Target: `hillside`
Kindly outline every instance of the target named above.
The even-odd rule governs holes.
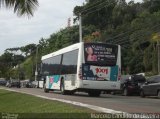
[[[122,74],[130,74],[142,72],[145,72],[149,75],[157,74],[157,50],[157,43],[160,38],[159,34],[160,32],[160,1],[152,0],[146,0],[142,3],[135,3],[132,1],[128,3],[122,0],[121,2],[117,2],[117,0],[88,0],[88,2],[82,6],[76,6],[74,9],[74,13],[77,17],[73,20],[76,22],[79,20],[78,14],[80,13],[82,14],[83,32],[83,42],[103,42],[115,44],[120,44],[122,47]],[[79,42],[79,32],[78,26],[73,26],[68,28],[62,29],[59,32],[51,34],[49,38],[45,39],[44,38],[40,39],[38,45],[32,44],[19,48],[14,48],[6,49],[6,51],[0,58],[0,77],[8,77],[12,76],[16,77],[15,73],[20,73],[26,78],[33,78],[34,74],[36,57],[35,58],[36,51],[36,47],[38,47],[38,61],[39,65],[41,56],[57,50],[72,44]],[[13,67],[17,66],[17,64],[21,64],[20,66],[21,71],[13,72]],[[18,55],[13,55],[18,51],[22,52]],[[16,67],[14,70],[19,70]]]

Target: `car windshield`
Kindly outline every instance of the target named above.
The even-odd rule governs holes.
[[[122,75],[121,78],[121,83],[123,83],[128,80],[130,79],[128,78],[132,75]]]
[[[132,81],[135,81],[141,83],[141,82],[145,82],[146,80],[144,76],[140,75],[132,75]]]
[[[147,79],[147,82],[152,83],[159,83],[160,81],[160,75],[156,75],[158,76],[153,76]]]

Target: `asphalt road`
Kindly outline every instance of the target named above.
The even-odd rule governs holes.
[[[117,95],[101,94],[101,96],[99,97],[89,97],[87,93],[77,93],[73,95],[61,95],[60,92],[55,92],[45,93],[44,94],[43,89],[29,88],[19,88],[21,89],[14,88],[10,88],[12,89],[28,93],[30,93],[38,95],[45,96],[51,98],[55,98],[62,99],[79,102],[92,105],[103,107],[108,109],[112,109],[117,111],[121,111],[131,113],[160,113],[160,99],[159,99],[155,97],[151,97],[143,98],[136,96],[121,96]]]

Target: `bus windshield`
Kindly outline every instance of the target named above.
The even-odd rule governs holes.
[[[85,43],[84,46],[84,50],[85,64],[93,65],[106,66],[115,66],[117,62],[118,46],[116,45],[97,43]]]

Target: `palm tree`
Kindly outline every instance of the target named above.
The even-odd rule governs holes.
[[[0,0],[0,8],[4,7],[6,8],[10,8],[8,9],[13,8],[14,12],[15,13],[19,16],[23,16],[27,15],[28,17],[33,16],[33,14],[38,5],[38,0]]]

